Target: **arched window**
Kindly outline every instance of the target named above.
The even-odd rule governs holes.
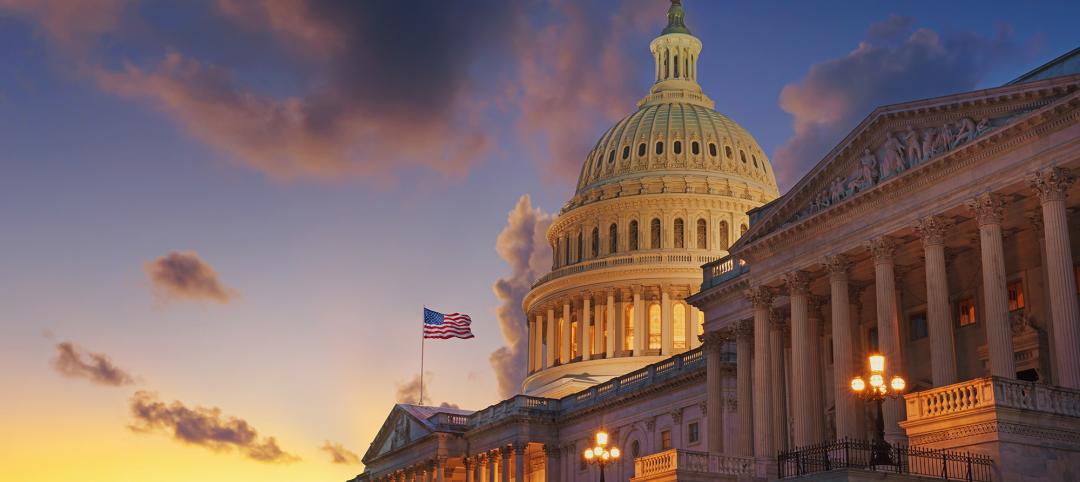
[[[659,155],[663,153],[663,142],[659,140],[656,144],[656,154]]]
[[[741,162],[745,164],[747,161],[744,151],[741,150],[739,151]]]
[[[699,249],[707,249],[707,223],[705,219],[699,219],[697,222],[697,243],[696,247]]]
[[[682,302],[673,304],[673,348],[679,350],[683,350],[688,349],[686,328],[688,319],[685,305]]]
[[[614,161],[615,155],[615,150],[611,150],[609,153],[608,159],[608,163],[612,163]]]
[[[609,228],[609,253],[613,254],[617,252],[618,248],[618,231],[617,224],[612,223]]]
[[[691,145],[691,151],[693,155],[699,155],[700,153],[700,147],[699,142],[695,141],[693,141]]]
[[[682,150],[682,146],[681,141],[674,141],[673,146],[673,150],[674,154],[681,154]]]
[[[635,440],[634,440],[631,445],[631,453],[633,458],[638,458],[641,454],[640,445],[639,441]]]
[[[741,224],[740,227],[740,236],[744,235],[747,232],[748,228],[746,224]]]
[[[685,247],[684,230],[684,222],[682,218],[675,218],[673,225],[674,243],[674,247],[678,249]]]
[[[723,250],[727,250],[729,246],[729,229],[727,221],[720,221],[718,225],[719,234],[718,243],[718,248]]]
[[[650,231],[650,249],[660,249],[661,245],[661,223],[658,218],[654,218],[651,222]]]
[[[628,158],[630,153],[630,147],[628,146],[624,146],[622,155],[622,159],[624,160]]]
[[[638,221],[636,220],[632,220],[629,225],[628,242],[629,250],[634,251],[638,250],[638,246],[639,244],[638,240],[639,236]]]
[[[626,302],[623,317],[623,331],[624,335],[623,339],[622,350],[629,351],[633,350],[634,342],[634,305]]]
[[[640,143],[638,149],[638,156],[640,157],[645,156],[646,152],[646,143]]]
[[[579,232],[577,238],[577,262],[581,262],[583,260],[584,252],[583,233]]]
[[[710,156],[715,157],[717,156],[717,148],[715,143],[710,143],[709,146],[709,152]]]
[[[567,235],[564,240],[564,251],[563,256],[564,264],[571,264],[571,241],[569,235]]]
[[[730,146],[725,146],[725,154],[728,159],[732,159],[733,157],[733,152]]]
[[[591,238],[591,257],[594,258],[598,257],[599,253],[598,251],[600,242],[599,239],[599,232],[597,227],[594,227]]]
[[[704,312],[699,310],[697,313],[698,317],[695,321],[697,326],[697,333],[699,336],[704,334],[704,324],[705,320],[704,316]]]
[[[662,327],[661,308],[658,303],[652,303],[648,309],[648,350],[655,350],[661,349],[662,343]]]

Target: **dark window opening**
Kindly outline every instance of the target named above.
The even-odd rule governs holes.
[[[691,145],[691,151],[693,155],[699,155],[700,153],[700,146],[698,142],[697,141],[693,141]]]
[[[642,142],[639,146],[638,151],[638,156],[640,157],[645,155],[646,153],[646,144]]]
[[[615,150],[611,150],[609,153],[608,160],[609,164],[610,163],[614,161],[615,154]]]
[[[717,156],[717,148],[715,144],[710,142],[709,146],[709,150],[710,156],[715,157]]]
[[[664,142],[660,141],[656,143],[656,154],[659,155],[663,153],[663,143]]]
[[[729,147],[731,146],[725,146],[725,152],[726,156],[728,159],[732,159],[733,157],[733,153],[731,148]]]
[[[675,141],[673,145],[673,148],[674,154],[681,154],[682,150],[682,148],[681,141]]]
[[[624,160],[628,158],[630,154],[630,147],[628,146],[624,146],[622,157]]]

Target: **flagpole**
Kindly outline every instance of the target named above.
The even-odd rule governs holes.
[[[422,322],[421,326],[422,330],[421,343],[421,352],[420,375],[420,380],[419,389],[420,393],[419,397],[418,404],[422,406],[423,388],[424,366],[424,346],[425,334],[424,332],[425,322],[422,317]],[[422,315],[426,315],[426,306],[423,306],[424,312],[422,312]]]

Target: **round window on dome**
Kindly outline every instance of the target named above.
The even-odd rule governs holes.
[[[656,144],[656,154],[658,155],[663,154],[663,152],[664,146],[662,141],[658,141]]]
[[[682,153],[682,146],[681,141],[675,141],[673,144],[673,150],[674,154],[678,154],[677,155]]]
[[[699,155],[700,153],[700,146],[698,142],[697,141],[693,141],[691,145],[691,151],[693,155]]]
[[[630,153],[630,147],[625,145],[623,151],[622,155],[622,159],[624,160],[628,158]]]
[[[641,143],[638,148],[638,156],[640,157],[645,156],[646,152],[646,145],[645,143]]]
[[[709,146],[709,150],[710,156],[715,157],[717,156],[717,147],[715,143],[710,143]]]

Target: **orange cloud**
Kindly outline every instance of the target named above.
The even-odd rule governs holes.
[[[220,282],[218,274],[194,252],[173,252],[145,264],[144,268],[146,272],[158,293],[167,299],[210,300],[225,304],[237,296],[236,291],[226,287]]]
[[[356,453],[346,449],[341,444],[325,441],[323,446],[320,447],[321,450],[329,454],[331,458],[331,463],[336,464],[354,465],[360,463],[360,457]]]

